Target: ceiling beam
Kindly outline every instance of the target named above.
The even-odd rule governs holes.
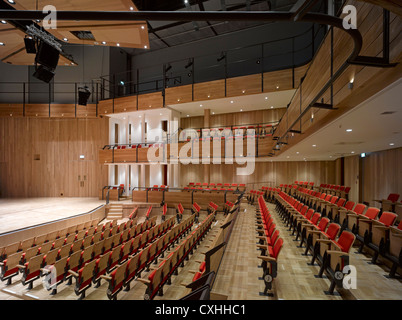
[[[149,32],[150,32],[158,38],[158,40],[159,40],[164,43],[167,47],[170,47],[170,45],[163,39],[158,35],[148,21],[147,22],[148,28]]]
[[[198,0],[197,1],[198,5],[200,9],[200,10],[205,12],[205,8],[202,1]],[[213,32],[216,37],[218,34],[209,21],[206,21],[206,22],[210,28],[212,32]]]

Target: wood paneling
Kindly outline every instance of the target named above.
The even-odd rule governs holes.
[[[214,80],[216,81],[211,81],[207,82],[199,83],[194,84],[194,101],[202,101],[210,99],[215,99],[224,98],[225,96],[225,80]]]
[[[103,115],[112,114],[114,111],[114,100],[112,99],[107,99],[109,100],[105,100],[99,101],[98,106],[98,113],[99,115]]]
[[[262,92],[262,78],[261,74],[254,74],[256,75],[251,75],[232,78],[227,78],[227,97],[240,96],[242,95],[257,94]]]
[[[107,185],[108,167],[100,164],[98,159],[99,149],[108,143],[108,119],[50,119],[10,118],[0,118],[0,190],[2,197],[53,197],[62,195],[70,197],[83,196],[87,197],[92,196],[97,198],[99,189]],[[80,160],[80,155],[85,155],[85,160]]]
[[[126,97],[122,97],[114,100],[114,113],[128,112],[137,111],[137,96],[128,96]]]
[[[194,86],[190,85],[186,85],[184,86],[180,86],[176,87],[168,88],[165,89],[165,105],[169,105],[176,104],[185,103],[193,101],[192,87]]]
[[[222,164],[210,165],[210,183],[245,183],[248,190],[255,188],[259,188],[262,186],[276,186],[282,183],[291,183],[296,180],[305,181],[313,181],[316,185],[322,183],[334,183],[335,179],[335,161],[304,161],[300,162],[256,162],[254,172],[249,175],[237,175],[237,168],[243,167],[234,162],[234,164]],[[186,186],[190,182],[204,182],[203,170],[202,166],[190,164],[180,166],[180,171],[181,179],[180,183],[182,187]]]
[[[163,100],[162,93],[160,92],[154,92],[156,93],[143,94],[138,96],[138,110],[148,110],[158,108],[163,108]]]
[[[345,157],[344,162],[345,163],[344,176],[345,186],[351,187],[351,189],[348,196],[348,199],[355,202],[359,202],[359,156],[351,156],[349,157]]]
[[[362,191],[363,201],[367,201],[372,206],[380,207],[380,203],[372,201],[376,199],[386,199],[390,193],[396,193],[401,195],[399,202],[401,201],[402,193],[402,148],[393,149],[384,151],[370,153],[366,154],[366,157],[362,159],[362,180],[363,178]]]
[[[317,130],[353,108],[398,79],[402,71],[400,63],[395,68],[377,68],[349,65],[343,73],[333,84],[333,101],[338,110],[334,111],[314,109],[314,121],[310,122],[311,112],[309,112],[301,119],[303,135],[296,137],[289,145],[282,148],[281,152],[311,135]],[[311,64],[301,88],[298,89],[284,117],[285,121],[281,122],[276,132],[278,136],[283,136],[287,129],[296,119],[323,87],[330,78],[331,52],[331,46],[330,32],[328,34]],[[363,45],[360,56],[382,56],[382,39],[383,23],[382,8],[358,1],[350,0],[345,3],[354,5],[357,10],[358,29],[363,36]],[[390,18],[390,62],[402,62],[402,27],[401,18],[391,13]],[[334,72],[345,62],[352,50],[353,44],[349,36],[342,30],[334,29]],[[324,103],[330,103],[330,88],[322,96]],[[354,87],[351,91],[347,85],[354,78]],[[300,90],[303,94],[300,106]]]
[[[74,118],[75,116],[75,105],[73,104],[52,104],[50,108],[50,117],[55,118]]]
[[[21,104],[0,104],[0,117],[11,117],[9,116],[16,117],[22,117],[23,115],[23,105]]]

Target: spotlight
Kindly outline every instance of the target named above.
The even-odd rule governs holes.
[[[35,40],[30,37],[25,37],[24,40],[26,52],[29,54],[36,54],[36,44]]]
[[[87,86],[83,86],[85,87],[79,87],[78,90],[79,96],[79,100],[78,104],[81,105],[86,106],[87,104],[87,102],[91,94]]]

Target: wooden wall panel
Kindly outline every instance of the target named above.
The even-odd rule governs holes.
[[[45,118],[49,118],[49,104],[26,104],[25,107],[25,113],[26,117]]]
[[[345,157],[344,161],[345,165],[344,172],[344,176],[345,186],[347,186],[351,187],[351,189],[349,193],[349,200],[356,202],[360,201],[359,200],[359,156],[351,156],[349,157]]]
[[[11,117],[9,116],[18,117],[22,117],[23,115],[23,105],[21,104],[0,104],[0,117]]]
[[[105,100],[99,101],[98,106],[98,114],[100,115],[104,115],[113,113],[114,106],[114,102],[113,99],[107,99],[109,100]]]
[[[0,118],[0,125],[1,130],[0,145],[0,188],[2,197],[38,197],[77,196],[90,196],[97,197],[99,189],[108,184],[108,166],[100,165],[98,159],[99,149],[108,143],[108,119],[44,119],[22,118]],[[78,159],[81,154],[86,157],[82,160]]]
[[[77,118],[88,118],[86,119],[92,118],[96,118],[97,116],[97,105],[95,104],[87,104],[86,106],[78,105],[77,104],[76,113]]]
[[[114,112],[117,113],[128,112],[137,111],[137,95],[133,96],[122,97],[114,100]]]
[[[227,78],[227,97],[239,96],[244,95],[253,94],[257,94],[262,92],[262,74],[256,74],[254,75],[244,76],[232,78]]]
[[[163,100],[162,93],[160,92],[154,92],[156,93],[143,94],[138,96],[138,110],[146,110],[158,108],[163,108]]]
[[[50,108],[50,117],[55,118],[74,118],[75,116],[75,105],[73,104],[52,104]]]
[[[291,183],[296,180],[307,181],[313,181],[316,185],[322,183],[334,183],[335,179],[335,161],[303,161],[301,162],[256,162],[254,172],[250,175],[237,175],[237,170],[240,166],[236,163],[232,164],[223,164],[211,165],[210,170],[210,183],[246,183],[248,189],[253,188],[258,188],[262,186],[275,186],[284,183]],[[180,183],[182,187],[186,186],[190,182],[205,182],[203,166],[198,165],[189,164],[180,166],[180,173],[181,179]]]
[[[375,206],[380,207],[379,203],[372,201],[376,199],[386,199],[390,193],[396,193],[401,195],[399,201],[401,201],[402,193],[402,148],[393,149],[384,151],[370,153],[366,154],[366,157],[362,159],[362,178],[363,182],[362,187],[362,191],[363,201],[369,202],[370,206]]]
[[[216,80],[214,81],[199,83],[194,84],[194,101],[202,101],[210,99],[215,99],[224,98],[225,96],[225,80]]]
[[[185,103],[193,101],[193,93],[192,85],[183,85],[185,86],[180,86],[176,87],[168,88],[165,89],[165,105],[169,105],[176,104]]]

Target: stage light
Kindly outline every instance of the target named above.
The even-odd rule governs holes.
[[[57,66],[59,60],[59,56],[60,54],[58,50],[47,43],[43,41],[42,40],[39,46],[37,54],[35,58],[35,62],[39,64],[43,65],[53,71]]]

